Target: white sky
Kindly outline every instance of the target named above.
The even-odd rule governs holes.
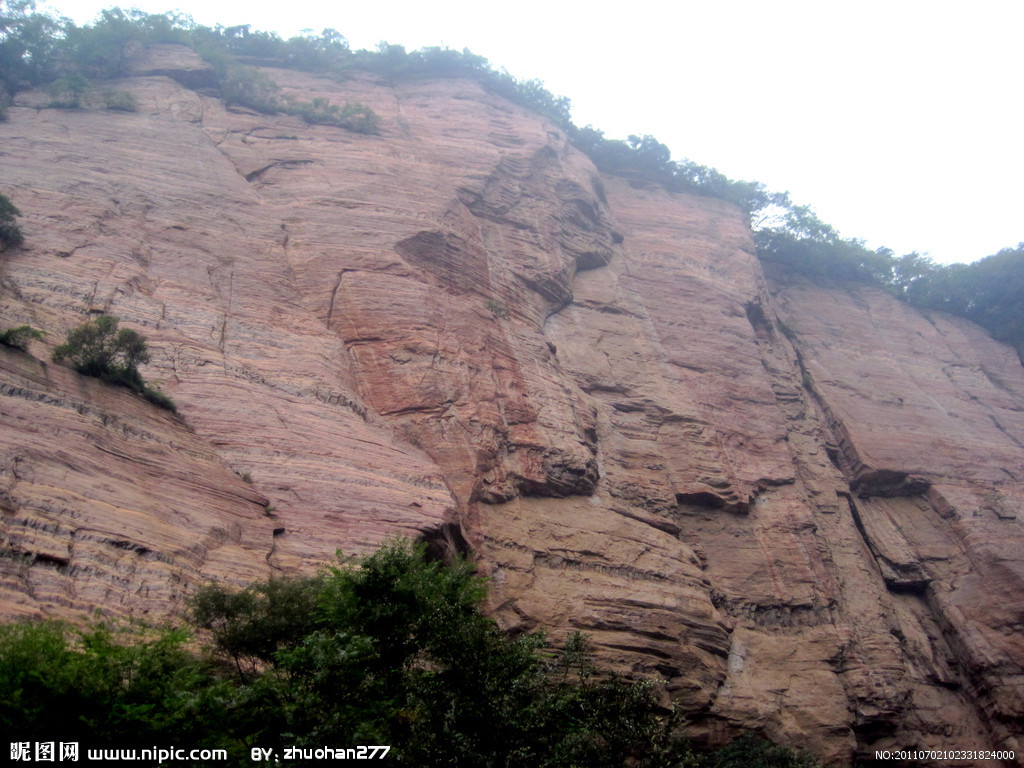
[[[732,178],[762,181],[772,190],[789,191],[795,203],[809,204],[844,236],[864,238],[872,248],[885,244],[900,254],[917,249],[941,262],[972,261],[1024,240],[1024,87],[1024,60],[1020,51],[1024,3],[1017,0],[959,2],[903,0],[699,0],[679,0],[656,11],[653,4],[521,0],[500,6],[475,0],[365,0],[333,6],[321,0],[251,3],[233,0],[129,0],[121,5],[156,12],[179,9],[203,24],[246,24],[289,37],[305,29],[336,28],[356,48],[373,48],[380,39],[412,49],[430,45],[468,48],[520,78],[541,78],[552,92],[572,99],[574,123],[601,128],[610,139],[649,133],[671,148],[675,156],[715,167]],[[44,6],[85,24],[117,0],[52,0]]]

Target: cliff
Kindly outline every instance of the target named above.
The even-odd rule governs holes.
[[[0,128],[3,189],[22,211],[26,244],[0,260],[0,328],[28,323],[48,333],[25,354],[0,347],[0,610],[5,616],[110,614],[173,617],[187,594],[206,578],[238,583],[299,570],[374,546],[390,534],[424,535],[439,547],[472,552],[490,581],[492,614],[507,628],[583,629],[610,667],[659,679],[691,716],[695,737],[715,741],[746,727],[809,749],[836,766],[881,748],[1010,749],[1024,757],[1024,532],[1016,511],[1024,501],[1024,371],[1013,352],[964,320],[919,313],[878,290],[768,281],[757,261],[745,217],[729,204],[600,175],[556,127],[465,80],[382,82],[360,75],[341,83],[294,71],[266,69],[287,96],[365,102],[382,117],[379,136],[227,107],[209,91],[203,63],[187,50],[163,46],[139,57],[135,75],[110,86],[133,94],[138,112],[45,109],[42,93],[21,93]],[[181,420],[132,395],[43,360],[69,329],[104,311],[147,336],[153,359],[141,372],[176,401]]]

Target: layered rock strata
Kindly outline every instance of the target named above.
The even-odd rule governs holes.
[[[471,552],[491,582],[491,612],[506,628],[586,631],[608,667],[657,678],[691,717],[694,737],[714,742],[751,727],[840,765],[890,747],[1015,749],[1022,756],[1024,540],[1016,511],[1024,500],[1024,372],[1011,351],[966,322],[918,313],[877,290],[769,282],[760,269],[743,214],[720,200],[683,195],[598,173],[557,128],[464,80],[382,83],[362,75],[341,83],[293,71],[267,69],[287,97],[364,102],[381,116],[382,134],[369,136],[223,106],[201,61],[181,48],[146,51],[133,77],[110,85],[133,93],[137,114],[42,109],[42,94],[21,93],[1,129],[3,189],[22,210],[26,245],[0,261],[0,326],[28,323],[48,332],[25,353],[0,350],[0,477],[2,609],[5,616],[83,614],[99,606],[119,615],[167,616],[205,578],[234,581],[310,569],[342,552],[360,552],[393,534],[423,535],[442,547]],[[147,336],[154,359],[142,372],[177,401],[183,419],[45,360],[67,330],[103,311]]]

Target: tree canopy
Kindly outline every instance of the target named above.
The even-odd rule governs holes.
[[[280,761],[288,747],[389,745],[388,764],[403,766],[516,766],[612,768],[681,768],[759,766],[810,768],[813,759],[751,738],[705,754],[692,750],[677,718],[660,706],[653,683],[597,673],[584,638],[573,634],[559,647],[551,647],[542,633],[507,636],[480,610],[486,587],[463,560],[446,564],[428,557],[425,545],[395,539],[358,561],[341,561],[315,576],[267,581],[236,591],[213,583],[197,591],[191,602],[189,621],[206,641],[200,650],[184,630],[115,629],[107,625],[78,631],[56,624],[0,626],[0,729],[26,738],[76,740],[87,746],[150,747],[154,744],[198,744],[248,758],[252,746],[272,750]]]

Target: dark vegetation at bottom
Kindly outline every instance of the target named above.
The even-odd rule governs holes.
[[[201,642],[182,629],[112,628],[104,623],[83,631],[56,623],[16,624],[0,628],[0,729],[23,740],[78,741],[85,747],[149,747],[172,744],[227,749],[230,760],[249,763],[252,747],[271,748],[281,757],[286,747],[391,745],[387,764],[415,766],[632,766],[638,768],[770,766],[793,768],[817,765],[811,758],[748,736],[713,752],[696,753],[686,740],[679,714],[659,708],[653,684],[597,673],[581,635],[572,635],[559,650],[550,647],[541,633],[508,637],[481,610],[485,587],[464,559],[448,564],[427,557],[427,545],[394,540],[367,557],[326,569],[315,577],[267,581],[236,592],[215,584],[204,587],[192,598],[188,620]]]

